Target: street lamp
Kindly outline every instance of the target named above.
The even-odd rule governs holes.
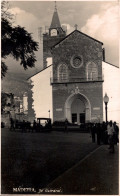
[[[103,99],[105,104],[105,108],[106,116],[106,123],[107,121],[107,105],[109,101],[109,96],[108,98],[107,93],[105,93],[105,95]]]
[[[49,119],[50,117],[50,110],[48,111],[49,113]]]

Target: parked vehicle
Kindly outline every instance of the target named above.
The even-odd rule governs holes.
[[[49,118],[37,118],[36,128],[38,132],[43,131],[52,131],[51,119]]]

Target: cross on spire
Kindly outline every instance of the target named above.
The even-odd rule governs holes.
[[[77,24],[76,24],[74,25],[75,29],[76,31],[78,26]]]
[[[57,11],[57,7],[56,2],[55,0],[55,11]]]

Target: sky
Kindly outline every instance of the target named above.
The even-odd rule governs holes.
[[[61,23],[67,25],[68,34],[72,32],[75,29],[74,26],[76,23],[78,26],[78,30],[104,43],[105,53],[106,57],[106,61],[119,67],[119,44],[118,40],[119,36],[119,8],[118,1],[56,1],[59,18]],[[6,63],[8,66],[9,71],[8,72],[5,79],[3,80],[2,85],[3,90],[9,91],[13,91],[17,92],[18,87],[15,87],[15,81],[17,84],[24,91],[23,85],[22,83],[26,82],[27,78],[31,76],[37,72],[42,69],[42,38],[40,39],[38,31],[38,27],[42,27],[42,32],[45,33],[45,26],[50,26],[54,10],[55,5],[55,1],[9,1],[10,7],[9,11],[15,15],[14,26],[19,25],[24,28],[30,33],[32,33],[33,39],[39,43],[39,49],[37,53],[36,51],[36,56],[37,60],[35,68],[30,68],[26,71],[20,66],[19,62],[17,62],[10,57],[6,59]],[[9,82],[7,81],[11,81],[11,88],[9,88]]]

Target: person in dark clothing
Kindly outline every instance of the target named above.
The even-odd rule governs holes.
[[[106,129],[107,131],[107,126],[105,122],[103,122],[101,126],[101,132],[102,130],[101,135],[101,140],[103,143],[104,144],[108,144],[108,135]]]
[[[52,129],[51,120],[49,118],[48,123],[48,130],[51,131]]]
[[[11,132],[13,130],[15,130],[15,124],[13,118],[10,118],[11,127],[10,128]]]
[[[114,142],[115,144],[119,143],[119,128],[116,123],[115,121],[113,124],[113,125],[115,133],[114,134]]]
[[[22,132],[25,132],[26,130],[26,124],[25,120],[23,120],[22,125]]]
[[[65,123],[65,133],[68,133],[68,120],[66,118]]]
[[[95,124],[91,124],[91,132],[92,138],[92,142],[95,143],[95,136],[96,128]]]
[[[37,124],[35,120],[33,122],[33,126],[32,133],[35,129],[35,132],[37,128]]]
[[[110,143],[108,142],[109,138],[107,129],[108,125],[108,122],[106,122],[105,125],[105,135],[104,133],[105,140],[105,144],[106,144]]]
[[[26,123],[26,129],[29,133],[31,129],[31,124],[28,120]]]
[[[101,143],[101,127],[99,122],[97,125],[96,123],[96,127],[97,137],[97,144],[100,145]]]

